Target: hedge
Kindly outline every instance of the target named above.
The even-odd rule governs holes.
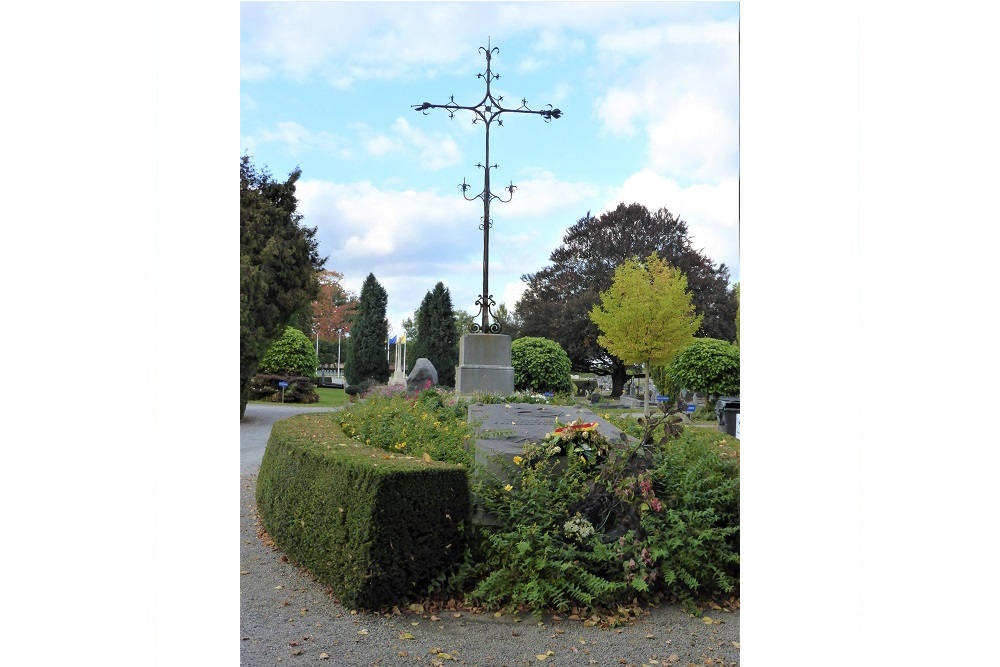
[[[295,563],[305,567],[347,607],[374,610],[424,593],[433,580],[462,558],[465,547],[465,524],[471,511],[466,470],[462,466],[395,455],[348,440],[331,414],[306,414],[275,422],[258,474],[256,498],[262,524],[276,544]]]

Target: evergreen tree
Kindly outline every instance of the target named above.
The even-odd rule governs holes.
[[[270,345],[279,339],[295,314],[305,309],[318,293],[317,273],[326,261],[317,254],[316,229],[300,226],[302,215],[296,212],[295,184],[302,172],[295,169],[284,183],[274,181],[266,170],[257,171],[246,154],[240,161],[240,371],[241,419],[245,411],[250,383]]]
[[[349,384],[358,384],[369,379],[385,385],[390,374],[387,356],[388,324],[386,317],[387,303],[387,292],[378,282],[371,272],[363,283],[357,308],[357,313],[351,329],[351,343],[345,363],[345,376]]]
[[[416,314],[416,327],[419,335],[408,353],[408,361],[426,358],[432,363],[437,371],[440,385],[454,388],[456,368],[458,361],[458,339],[456,335],[456,320],[449,291],[442,282],[438,282],[432,291],[427,292]]]

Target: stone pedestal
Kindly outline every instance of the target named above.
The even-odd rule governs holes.
[[[514,370],[511,364],[511,338],[506,334],[464,334],[460,340],[459,363],[456,374],[456,393],[469,395],[478,392],[506,395],[514,393]]]

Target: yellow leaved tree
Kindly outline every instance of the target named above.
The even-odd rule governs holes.
[[[641,262],[633,257],[616,269],[611,287],[600,295],[600,301],[591,310],[589,316],[601,331],[597,342],[627,364],[644,364],[646,372],[646,396],[649,396],[649,369],[652,365],[667,366],[682,349],[691,344],[702,320],[703,315],[696,315],[685,276],[654,253]],[[649,401],[646,400],[644,413],[649,416]]]

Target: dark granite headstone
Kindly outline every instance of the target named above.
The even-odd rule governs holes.
[[[514,404],[476,404],[469,407],[469,418],[471,422],[479,422],[475,443],[475,453],[476,461],[499,475],[501,468],[490,460],[497,455],[510,459],[521,454],[525,444],[541,442],[547,434],[553,432],[558,425],[565,425],[573,421],[596,422],[598,432],[615,442],[621,437],[621,430],[590,410],[576,406],[560,406],[518,403]]]

